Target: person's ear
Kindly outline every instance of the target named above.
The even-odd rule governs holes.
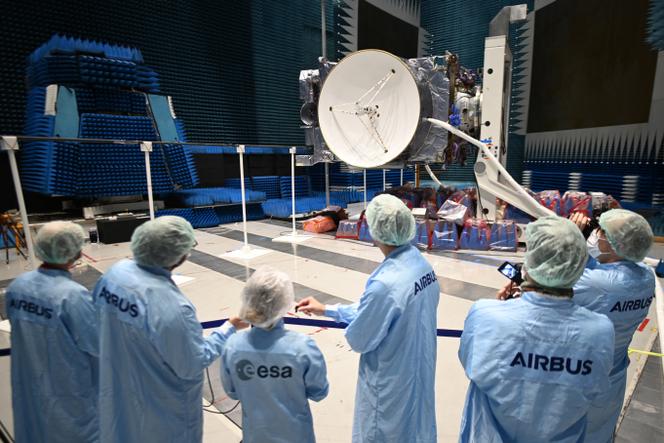
[[[171,270],[171,271],[176,268],[183,264],[188,258],[189,257],[189,253],[185,254],[184,254],[180,260],[174,265],[170,268],[168,269]]]

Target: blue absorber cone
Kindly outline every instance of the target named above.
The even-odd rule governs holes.
[[[412,244],[417,247],[424,249],[429,249],[430,245],[429,232],[428,224],[426,220],[416,220],[416,232],[415,236],[412,241]]]
[[[364,242],[373,243],[373,239],[371,236],[366,219],[363,219],[361,222],[358,237],[359,240]]]
[[[657,276],[660,277],[664,277],[664,260],[660,259],[655,271]]]
[[[456,250],[458,247],[458,234],[456,224],[449,222],[439,221],[436,225],[432,234],[431,245],[431,249],[446,250]]]

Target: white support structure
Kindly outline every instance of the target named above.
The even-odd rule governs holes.
[[[506,164],[511,78],[511,54],[506,35],[499,35],[486,38],[485,43],[483,76],[481,128],[480,140],[491,140],[487,147],[491,154],[504,168]],[[495,220],[496,214],[496,202],[495,195],[489,190],[480,189],[478,202],[482,214],[489,220]],[[491,168],[482,173],[489,175],[489,179],[498,183],[507,183],[501,176],[501,172],[494,168]],[[480,152],[477,159],[476,168],[485,154]]]
[[[247,260],[261,256],[272,251],[265,249],[251,248],[248,241],[246,206],[245,186],[244,167],[243,157],[245,152],[245,145],[239,145],[236,149],[239,157],[241,188],[242,215],[243,219],[243,235],[244,243],[242,248],[223,254],[222,257],[237,258]]]
[[[152,183],[151,173],[150,154],[153,151],[152,142],[148,141],[145,141],[140,144],[140,148],[143,153],[144,151],[146,172],[147,188],[149,209],[150,219],[154,220],[155,216],[155,212],[154,205]]]
[[[403,169],[404,168],[400,169],[400,186],[403,186],[404,183],[403,178],[404,180],[404,173]]]
[[[26,241],[30,265],[32,269],[36,269],[37,262],[34,253],[29,221],[20,179],[15,153],[20,147],[16,136],[5,136],[1,138],[1,150],[6,151],[9,157],[10,167],[17,199],[21,216],[21,220]]]
[[[429,122],[443,128],[479,148],[478,158],[474,166],[474,170],[479,188],[478,192],[493,199],[495,209],[495,197],[499,198],[530,215],[537,218],[556,214],[542,205],[529,195],[521,185],[517,183],[494,156],[490,147],[468,135],[446,122],[429,118]],[[492,222],[496,218],[490,218],[485,214]]]
[[[386,169],[381,170],[383,171],[383,191],[387,190],[386,189]]]
[[[296,224],[296,213],[295,190],[295,156],[297,149],[296,147],[292,147],[288,150],[291,156],[291,197],[292,209],[291,213],[292,225],[292,232],[288,234],[277,237],[272,240],[276,242],[300,243],[306,241],[313,236],[307,235],[301,235],[297,233]]]

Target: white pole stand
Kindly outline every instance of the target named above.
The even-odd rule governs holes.
[[[29,262],[32,269],[36,269],[37,262],[34,254],[34,250],[32,241],[29,221],[21,184],[15,153],[19,148],[17,137],[6,136],[1,138],[1,142],[0,146],[2,151],[6,151],[8,153],[13,182],[21,216],[21,220],[26,241],[28,252]]]
[[[330,197],[329,168],[329,163],[325,161],[324,165],[325,177],[325,188],[326,206],[329,207],[330,205]]]
[[[404,182],[403,181],[404,177],[404,173],[403,168],[400,171],[400,186],[403,186]]]
[[[296,217],[295,190],[295,161],[296,147],[291,147],[289,151],[291,155],[291,197],[292,209],[291,213],[292,225],[292,231],[289,233],[273,239],[274,242],[301,243],[313,237],[312,236],[300,234],[297,233],[295,217]]]
[[[366,169],[364,169],[363,172],[363,180],[364,196],[363,207],[366,211],[367,205],[367,184]]]
[[[149,208],[150,218],[152,220],[154,220],[155,216],[153,194],[151,173],[150,154],[152,151],[152,142],[145,141],[140,144],[140,148],[143,153],[144,151],[146,172],[147,188]]]
[[[243,228],[244,244],[241,249],[234,250],[221,255],[221,257],[237,258],[238,259],[249,260],[270,253],[270,250],[257,248],[253,248],[249,245],[248,238],[247,225],[246,204],[245,187],[244,166],[243,157],[245,150],[245,146],[240,144],[237,148],[237,152],[239,156],[240,175],[241,183],[242,210],[243,222]]]

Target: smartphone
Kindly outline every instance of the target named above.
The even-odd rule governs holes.
[[[523,281],[521,270],[521,264],[515,264],[508,262],[504,262],[498,269],[499,272],[505,276],[518,285],[520,285]]]

